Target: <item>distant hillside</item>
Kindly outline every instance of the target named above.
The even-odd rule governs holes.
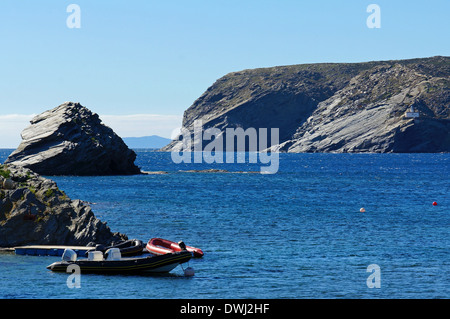
[[[153,136],[135,137],[127,137],[123,138],[123,140],[128,147],[131,148],[153,148],[158,149],[163,147],[169,144],[172,140],[167,138],[162,137],[155,135],[151,135]]]
[[[430,58],[356,63],[331,63],[307,64],[245,70],[228,74],[219,79],[200,96],[184,113],[183,126],[192,132],[194,120],[203,120],[203,129],[216,128],[222,132],[224,142],[227,128],[279,128],[279,144],[272,145],[272,149],[289,152],[450,152],[450,57],[435,56]],[[421,114],[419,119],[406,118],[404,113],[412,108]],[[161,150],[170,151],[179,149],[181,144],[177,139]]]

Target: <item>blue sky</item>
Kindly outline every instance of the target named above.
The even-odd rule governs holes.
[[[450,0],[408,1],[366,1],[356,0],[336,1],[328,0],[306,1],[295,0],[159,1],[145,0],[141,1],[51,0],[0,0],[0,68],[0,147],[15,147],[20,140],[20,133],[32,114],[38,114],[67,101],[79,102],[109,120],[110,126],[123,136],[140,136],[156,134],[168,137],[173,128],[180,125],[183,112],[216,80],[227,73],[251,68],[319,62],[354,62],[450,55]],[[381,29],[369,29],[366,24],[368,4],[378,4],[381,9]],[[72,3],[80,6],[81,29],[69,29],[66,24],[68,14],[65,8]],[[142,119],[138,124],[132,120],[133,116]],[[141,114],[145,114],[150,121],[143,120]],[[122,121],[124,115],[128,116],[128,121]]]

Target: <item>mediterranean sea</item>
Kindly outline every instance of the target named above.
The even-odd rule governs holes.
[[[160,299],[196,298],[200,299],[243,298],[297,299],[310,298],[443,298],[450,299],[450,213],[450,154],[280,154],[279,171],[275,174],[259,174],[260,163],[174,164],[169,153],[137,150],[136,164],[144,171],[164,171],[168,174],[129,176],[83,177],[64,176],[51,177],[70,198],[90,202],[96,217],[107,222],[111,229],[146,242],[155,236],[176,241],[182,240],[188,245],[200,248],[206,253],[202,259],[192,259],[188,264],[195,269],[195,277],[185,277],[180,266],[169,274],[146,276],[81,274],[80,288],[67,288],[68,274],[51,272],[45,268],[60,257],[21,256],[8,253],[0,253],[0,298],[31,299],[79,299],[83,298]],[[186,171],[212,168],[229,171],[212,173]],[[12,150],[0,150],[0,162],[4,161]],[[377,270],[377,287],[372,285],[374,264]]]

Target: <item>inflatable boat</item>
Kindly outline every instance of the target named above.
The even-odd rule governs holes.
[[[189,246],[187,246],[181,241],[177,243],[164,239],[158,238],[153,238],[149,240],[146,246],[147,251],[153,254],[158,255],[162,255],[182,251],[184,247],[188,251],[192,253],[194,257],[201,258],[204,254],[201,249]]]
[[[132,240],[128,240],[114,244],[111,246],[106,248],[105,251],[111,248],[119,248],[122,256],[132,256],[141,255],[144,251],[145,246],[141,240],[133,239]]]
[[[67,249],[63,252],[62,260],[51,264],[46,268],[55,272],[66,272],[68,267],[72,265],[78,265],[81,273],[98,273],[102,274],[121,273],[164,273],[169,272],[181,264],[187,262],[192,258],[192,254],[186,250],[175,253],[167,254],[158,256],[150,255],[139,257],[122,257],[119,248],[111,248],[104,254],[100,251],[89,251],[87,259],[78,259],[76,254],[73,250]]]

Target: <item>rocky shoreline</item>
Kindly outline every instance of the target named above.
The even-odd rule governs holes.
[[[43,177],[29,169],[12,165],[0,165],[0,247],[10,247],[33,244],[38,245],[66,245],[83,246],[93,242],[98,244],[109,245],[113,242],[126,240],[127,236],[117,232],[113,233],[106,223],[96,218],[91,208],[87,203],[80,200],[72,200],[60,189],[54,181]]]
[[[306,64],[244,70],[227,74],[210,86],[184,113],[182,126],[188,131],[193,141],[195,121],[202,121],[202,131],[210,129],[221,132],[218,136],[225,143],[228,129],[232,132],[237,128],[244,129],[279,128],[279,141],[268,140],[272,151],[299,153],[326,152],[341,153],[428,153],[450,152],[450,57],[437,56],[428,58],[356,63],[328,63]],[[182,148],[184,136],[180,136],[160,151],[177,151]],[[419,116],[412,118],[406,115],[412,108]],[[202,150],[209,144],[210,139],[203,141]],[[228,149],[218,143],[222,150]]]

